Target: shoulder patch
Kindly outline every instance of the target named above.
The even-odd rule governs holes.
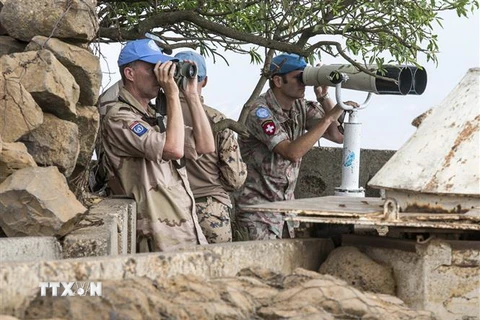
[[[271,120],[267,120],[262,123],[262,128],[264,133],[268,135],[274,135],[276,131],[276,127],[274,122]]]
[[[265,119],[271,116],[270,111],[265,107],[261,106],[256,109],[256,114],[257,118],[261,119]]]
[[[148,130],[146,127],[139,122],[137,121],[135,121],[129,125],[130,130],[138,136],[140,137],[145,134]]]

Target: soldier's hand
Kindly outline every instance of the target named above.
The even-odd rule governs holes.
[[[345,104],[353,107],[354,108],[358,108],[360,106],[357,102],[351,101],[345,101],[347,102],[342,102]]]
[[[198,79],[196,76],[193,78],[185,78],[186,84],[183,88],[181,88],[184,92],[186,94],[198,94],[198,89],[197,91],[198,83]],[[197,64],[193,61],[187,60],[183,60],[190,63],[195,65]]]
[[[154,66],[154,71],[157,81],[162,89],[164,90],[166,94],[178,94],[179,90],[177,85],[175,82],[174,77],[176,66],[172,61],[168,61],[163,63],[159,62]]]

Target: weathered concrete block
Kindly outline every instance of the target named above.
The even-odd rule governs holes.
[[[130,254],[136,253],[136,238],[137,240],[136,231],[137,224],[136,226],[137,216],[137,208],[136,203],[137,202],[133,201],[128,204],[128,232],[127,239],[128,243],[127,248],[127,253]]]
[[[131,199],[109,198],[103,200],[99,203],[91,207],[88,215],[100,218],[107,216],[112,216],[116,217],[118,224],[118,254],[123,254],[132,253],[131,249],[135,247],[135,230],[133,230],[134,235],[132,244],[132,218],[136,220],[136,209],[132,213],[132,207],[136,208],[135,201]]]
[[[81,257],[104,256],[115,256],[119,254],[118,236],[119,238],[118,227],[119,223],[117,217],[113,215],[106,215],[102,217],[104,225],[87,227],[77,230],[65,236],[62,242],[63,259]]]
[[[0,251],[0,262],[18,262],[38,260],[54,260],[61,259],[62,256],[60,243],[53,237],[15,237],[13,238],[0,238],[0,247],[2,248]]]

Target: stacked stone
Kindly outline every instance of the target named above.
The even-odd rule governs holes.
[[[99,115],[96,107],[101,83],[101,71],[99,59],[89,49],[88,45],[95,37],[99,27],[96,11],[96,0],[71,0],[67,1],[49,0],[0,0],[0,142],[0,222],[0,226],[7,236],[53,236],[65,222],[86,210],[70,190],[68,183],[84,173],[91,159],[99,124]]]

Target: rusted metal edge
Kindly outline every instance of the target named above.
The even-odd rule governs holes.
[[[479,241],[461,240],[444,240],[449,243],[452,249],[457,250],[464,250],[469,249],[480,250],[480,243]]]
[[[291,216],[285,218],[288,220],[302,222],[319,223],[342,224],[349,224],[371,226],[404,227],[437,229],[456,230],[469,230],[480,231],[480,224],[464,223],[457,221],[448,222],[446,221],[435,221],[431,222],[427,221],[408,221],[376,220],[361,218],[357,219],[351,218],[308,216]]]
[[[384,237],[347,234],[342,234],[342,246],[367,246],[391,249],[394,249],[411,252],[416,252],[417,246],[425,245],[412,240],[406,239],[399,239]],[[453,240],[441,239],[442,242],[448,243],[453,250],[480,250],[480,241],[458,240]]]
[[[342,246],[368,246],[399,250],[403,251],[412,252],[416,252],[416,247],[417,243],[413,240],[403,239],[396,239],[384,237],[366,236],[360,235],[342,234]]]
[[[477,211],[477,206],[466,213],[445,213],[401,212],[397,200],[393,198],[382,199],[380,198],[360,198],[337,196],[326,196],[328,197],[308,198],[275,202],[270,202],[247,206],[241,208],[246,211],[255,211],[277,213],[284,213],[288,215],[296,215],[292,220],[319,223],[348,224],[364,225],[395,226],[421,228],[427,228],[463,230],[480,230],[480,216]]]

